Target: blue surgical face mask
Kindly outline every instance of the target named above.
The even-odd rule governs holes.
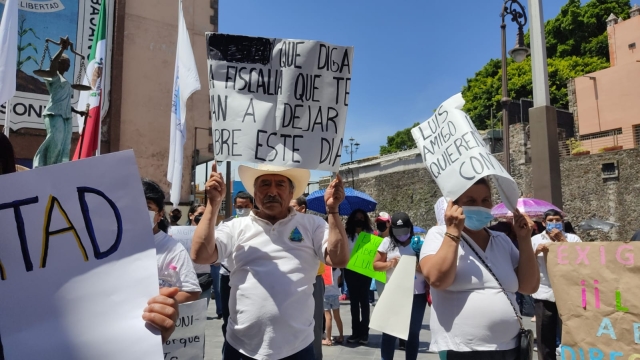
[[[247,208],[239,208],[235,210],[238,217],[244,217],[249,215],[251,211],[251,209]]]
[[[546,230],[549,232],[550,232],[554,229],[556,229],[560,231],[563,231],[563,224],[559,222],[557,223],[548,222],[546,226]]]
[[[486,226],[494,217],[491,213],[491,209],[475,206],[462,206],[463,212],[465,219],[465,226],[472,230],[480,230]]]

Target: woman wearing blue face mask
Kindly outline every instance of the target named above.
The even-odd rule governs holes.
[[[412,222],[408,215],[403,212],[397,212],[391,216],[391,228],[388,237],[384,238],[378,249],[373,266],[376,271],[386,271],[387,283],[393,274],[394,269],[398,263],[401,256],[406,255],[416,257],[416,271],[414,275],[414,294],[411,312],[409,335],[405,345],[405,355],[407,360],[413,360],[417,359],[419,347],[419,336],[425,311],[427,305],[426,288],[426,282],[420,271],[416,255],[417,243],[412,245],[412,239],[414,235]],[[396,337],[383,332],[381,343],[381,360],[389,360],[393,359],[395,350]]]
[[[432,340],[430,349],[438,352],[441,359],[452,360],[470,359],[479,360],[515,360],[520,358],[518,345],[520,325],[515,293],[531,294],[537,291],[540,281],[538,266],[531,243],[532,222],[517,211],[514,215],[514,229],[520,252],[505,234],[488,230],[485,226],[492,220],[491,210],[493,206],[489,182],[484,178],[479,180],[454,201],[449,201],[445,215],[445,225],[432,228],[427,235],[420,256],[420,266],[424,276],[430,285],[432,298],[431,321]]]

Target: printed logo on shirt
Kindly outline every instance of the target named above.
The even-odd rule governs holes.
[[[297,242],[302,242],[304,239],[301,233],[297,227],[290,233],[289,239],[290,241]]]

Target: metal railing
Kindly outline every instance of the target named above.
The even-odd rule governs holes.
[[[572,138],[559,141],[560,156],[577,156],[589,154],[595,154],[610,151],[635,148],[640,145],[640,126],[634,126],[632,131],[623,131],[621,128],[612,130],[589,134],[582,135]]]

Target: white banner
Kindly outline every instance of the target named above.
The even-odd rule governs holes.
[[[25,11],[42,13],[51,12],[61,11],[65,8],[61,1],[62,0],[46,0],[42,1],[30,0],[20,0],[19,5],[19,9]],[[5,0],[0,0],[0,3],[5,3]]]
[[[90,54],[102,0],[64,0],[64,7],[61,0],[19,0],[20,10],[27,10],[20,13],[21,18],[20,25],[21,34],[19,40],[24,49],[18,52],[17,94],[11,100],[10,128],[14,130],[22,128],[45,129],[43,114],[49,100],[49,94],[43,79],[33,75],[33,71],[38,69],[43,55],[46,37],[58,42],[60,37],[68,36],[74,45],[74,49],[86,57]],[[110,98],[112,46],[115,1],[107,1],[107,24],[106,53],[102,87],[103,91],[101,113],[102,119],[107,113]],[[75,83],[80,72],[80,57],[66,51],[71,61],[71,69],[63,75],[70,84]],[[74,91],[71,105],[84,111],[84,105],[78,106],[80,91]],[[0,123],[4,124],[7,109],[5,104],[0,104]],[[59,49],[57,45],[49,44],[50,55],[52,58]],[[50,65],[49,55],[45,55],[42,67],[47,70]],[[78,132],[77,117],[73,116],[73,131]],[[0,15],[4,10],[4,0],[0,0]],[[85,72],[80,77],[93,76]],[[69,19],[78,20],[70,23]]]
[[[385,286],[385,290],[374,308],[371,318],[369,327],[387,334],[406,340],[409,334],[410,321],[413,301],[415,270],[416,259],[415,256],[403,255],[401,258],[389,281]]]
[[[170,339],[163,344],[164,356],[164,360],[202,360],[204,357],[204,342],[207,306],[207,299],[201,299],[196,301],[179,305],[179,317],[177,321],[175,330]]]
[[[445,198],[455,200],[477,181],[485,176],[491,176],[500,194],[502,200],[510,210],[514,210],[520,194],[517,184],[490,152],[470,118],[461,110],[464,102],[460,92],[440,105],[432,117],[411,131],[427,168],[436,182]]]
[[[207,33],[210,100],[215,159],[219,161],[246,161],[256,163],[269,163],[282,166],[333,171],[337,171],[340,164],[350,89],[353,53],[353,47],[336,46],[317,41],[291,40]]]
[[[141,181],[133,151],[127,151],[0,176],[0,189],[11,189],[0,193],[0,227],[2,231],[0,246],[0,330],[6,359],[99,360],[125,359],[136,360],[162,359],[159,331],[143,321],[142,315],[148,300],[158,295],[158,279],[156,253]]]

